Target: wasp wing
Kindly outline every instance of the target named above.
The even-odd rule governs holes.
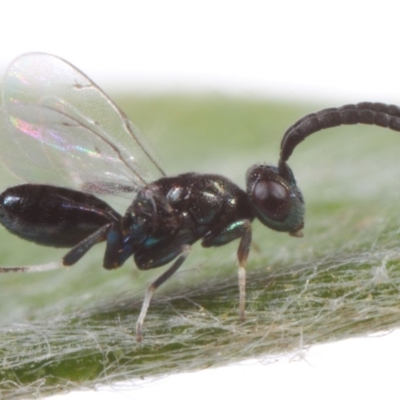
[[[141,133],[107,95],[83,73],[66,61],[55,56],[43,53],[28,53],[17,58],[10,66],[5,75],[2,91],[2,104],[0,116],[0,157],[5,166],[14,174],[29,182],[50,184],[70,187],[95,193],[118,194],[135,191],[156,178],[165,175]]]

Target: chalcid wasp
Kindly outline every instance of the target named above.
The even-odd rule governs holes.
[[[304,201],[287,161],[297,144],[314,132],[337,125],[359,123],[375,124],[400,130],[398,107],[371,103],[326,110],[302,118],[287,131],[282,141],[281,156],[278,167],[256,164],[247,171],[246,192],[225,177],[214,174],[186,173],[172,177],[166,176],[140,132],[106,94],[84,74],[68,62],[58,57],[42,53],[30,53],[18,57],[8,68],[2,85],[2,105],[0,111],[0,155],[3,165],[28,183],[6,189],[0,196],[0,222],[7,230],[23,239],[42,245],[69,249],[62,261],[63,266],[71,266],[80,260],[93,245],[105,241],[104,268],[113,269],[120,267],[131,255],[139,269],[146,270],[172,263],[147,289],[136,327],[136,339],[141,340],[143,323],[154,291],[178,270],[188,256],[192,244],[200,240],[203,247],[221,246],[238,238],[239,317],[242,321],[245,316],[245,269],[251,243],[251,224],[255,217],[269,228],[301,237],[304,224]],[[131,203],[123,216],[98,197],[108,195],[128,197]],[[53,263],[40,266],[1,268],[0,272],[29,271],[50,269],[62,264]]]

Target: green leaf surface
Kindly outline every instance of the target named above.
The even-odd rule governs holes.
[[[145,289],[164,269],[138,271],[130,259],[118,271],[107,271],[101,268],[103,245],[98,245],[75,266],[61,270],[32,274],[0,274],[0,359],[0,399],[25,398],[125,379],[144,377],[205,368],[243,359],[398,327],[400,269],[398,245],[400,220],[397,210],[400,188],[398,183],[400,150],[398,133],[371,126],[348,126],[317,133],[300,144],[289,161],[306,201],[305,238],[299,239],[269,230],[259,223],[254,223],[253,243],[248,266],[247,293],[247,319],[243,323],[238,320],[237,267],[235,257],[238,242],[216,249],[203,249],[196,244],[181,270],[157,291],[145,322],[143,343],[135,342],[135,324]],[[278,160],[280,139],[286,129],[299,118],[327,105],[288,104],[255,99],[228,98],[216,96],[118,97],[119,105],[150,139],[158,152],[168,174],[193,171],[221,173],[244,187],[245,172],[252,164],[263,162],[275,164]],[[65,252],[36,246],[12,236],[4,229],[0,229],[0,265],[11,266],[38,264],[60,259]],[[1,190],[18,182],[3,169],[0,173]]]

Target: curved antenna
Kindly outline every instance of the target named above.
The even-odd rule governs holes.
[[[330,108],[322,110],[316,113],[309,114],[299,120],[286,131],[281,142],[280,164],[282,167],[291,155],[295,147],[308,136],[318,131],[325,129],[342,125],[362,124],[375,125],[391,129],[395,131],[400,131],[400,107],[381,103],[362,102],[362,103],[346,105],[338,108]]]

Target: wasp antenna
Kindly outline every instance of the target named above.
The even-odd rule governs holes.
[[[330,108],[322,110],[316,113],[309,114],[299,120],[286,131],[282,139],[281,144],[280,162],[282,163],[287,161],[291,155],[295,147],[308,136],[321,130],[342,125],[362,124],[375,125],[391,129],[395,131],[400,131],[400,108],[397,106],[380,103],[362,102],[362,103],[346,105],[338,108]]]
[[[22,273],[41,272],[64,268],[63,264],[60,262],[52,262],[50,263],[38,265],[34,265],[21,267],[0,267],[0,273]]]

